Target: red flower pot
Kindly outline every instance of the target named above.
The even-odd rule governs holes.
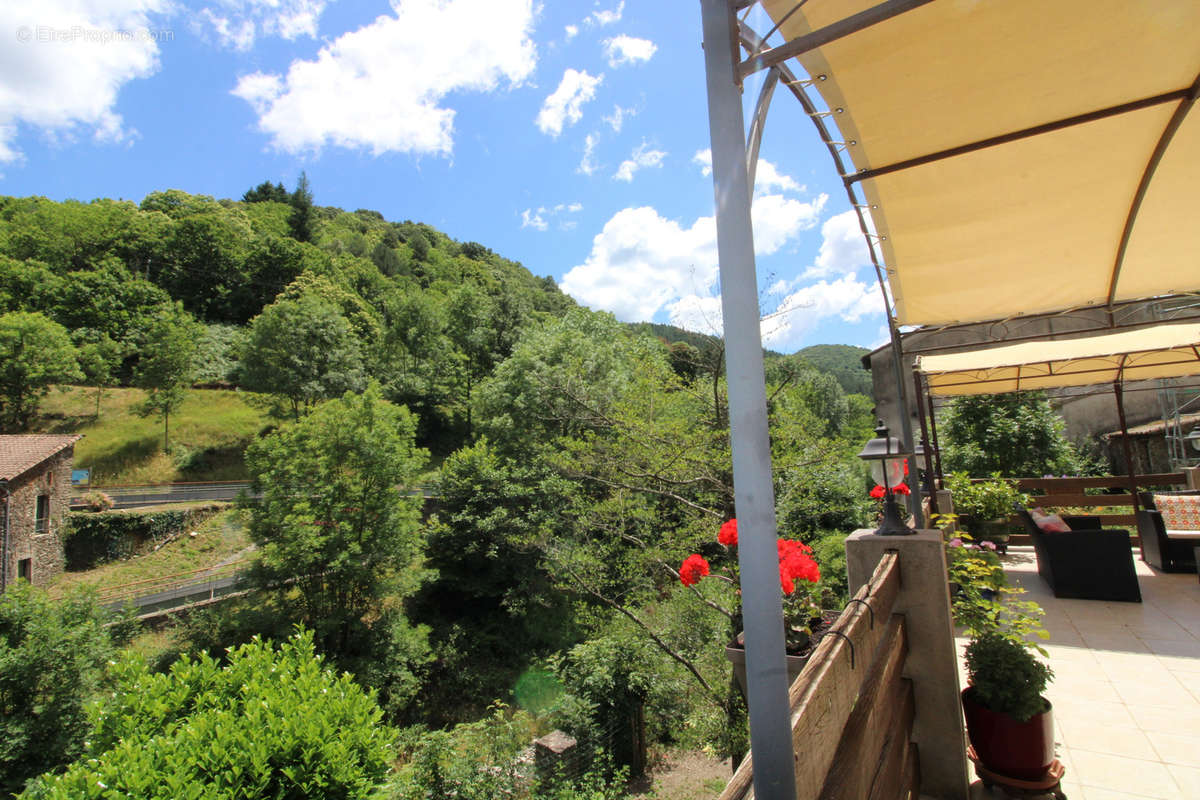
[[[1025,781],[1036,781],[1044,778],[1054,760],[1054,734],[1052,710],[1047,700],[1047,710],[1024,722],[1018,722],[1007,714],[991,711],[975,700],[972,688],[968,687],[961,694],[969,739],[979,759],[988,770],[998,774]]]

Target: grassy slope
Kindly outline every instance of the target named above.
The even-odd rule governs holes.
[[[112,562],[87,571],[60,573],[48,588],[52,593],[57,594],[77,585],[93,586],[100,591],[137,582],[213,567],[249,555],[245,552],[251,543],[238,509],[228,509],[207,520],[197,528],[195,537],[184,535],[153,552],[124,561]]]
[[[247,444],[270,422],[264,412],[248,403],[249,393],[219,390],[191,390],[181,409],[170,417],[171,454],[163,454],[163,422],[157,418],[140,416],[136,411],[146,395],[141,389],[108,389],[102,396],[100,416],[95,418],[95,390],[82,387],[67,387],[52,392],[43,400],[34,433],[81,433],[86,437],[75,447],[75,467],[92,469],[93,484],[156,483],[178,481],[245,480],[246,476],[242,454]]]

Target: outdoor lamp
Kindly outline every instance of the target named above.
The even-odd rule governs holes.
[[[883,518],[879,527],[874,532],[878,535],[907,535],[915,533],[903,523],[892,490],[903,482],[905,462],[908,454],[904,445],[898,438],[888,436],[888,429],[880,419],[875,431],[876,437],[867,442],[858,456],[870,463],[871,474],[876,483],[884,488],[883,509]]]

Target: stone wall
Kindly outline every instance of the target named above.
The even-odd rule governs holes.
[[[69,447],[16,479],[10,484],[9,515],[9,560],[5,566],[7,581],[10,585],[19,576],[18,565],[22,559],[31,559],[31,583],[42,586],[64,569],[63,536],[71,491],[71,472],[73,464],[73,447]],[[37,533],[35,523],[37,496],[46,494],[50,497],[48,526],[45,533]]]

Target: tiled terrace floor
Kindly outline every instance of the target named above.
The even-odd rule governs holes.
[[[1046,646],[1056,678],[1047,692],[1054,707],[1058,756],[1066,768],[1062,786],[1069,800],[1111,800],[1117,798],[1165,798],[1171,800],[1200,800],[1200,583],[1196,575],[1156,573],[1134,554],[1143,600],[1142,604],[1056,599],[1038,575],[1032,549],[1014,548],[1006,558],[1005,567],[1011,581],[1026,589],[1025,599],[1035,600],[1046,612],[1044,623],[1051,636]],[[972,798],[1003,797],[999,789],[990,794],[976,780],[972,787]]]

